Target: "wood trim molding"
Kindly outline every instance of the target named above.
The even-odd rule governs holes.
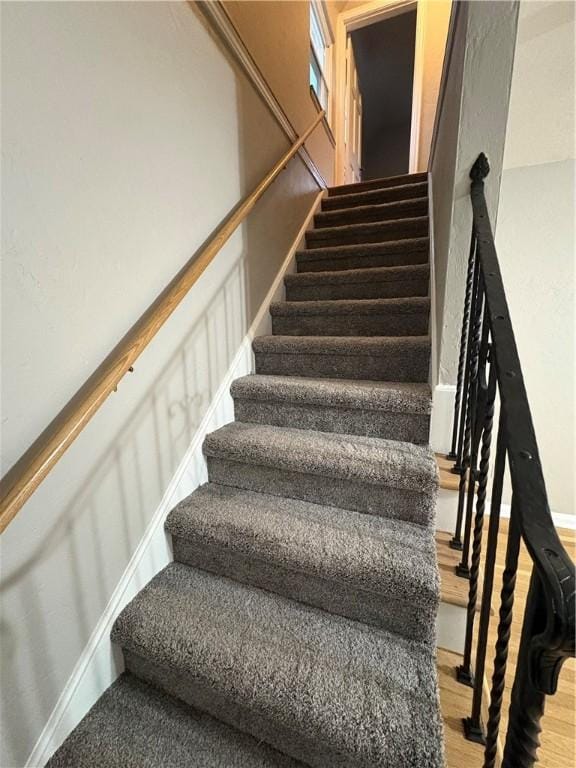
[[[311,99],[318,113],[319,112],[323,111],[323,108],[312,85],[309,90]],[[323,122],[324,127],[326,131],[328,138],[334,148],[335,146],[335,139],[327,119],[327,116],[325,115]]]
[[[278,123],[291,143],[297,140],[298,135],[282,107],[237,31],[224,6],[219,0],[212,0],[208,2],[199,2],[197,5],[209,22],[216,33],[240,65],[248,78],[276,119]],[[298,154],[321,189],[325,189],[327,185],[326,181],[305,147],[301,147]]]

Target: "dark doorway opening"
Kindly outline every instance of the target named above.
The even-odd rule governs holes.
[[[351,33],[363,106],[362,141],[362,179],[367,180],[409,172],[416,23],[416,11],[413,10],[362,28]]]

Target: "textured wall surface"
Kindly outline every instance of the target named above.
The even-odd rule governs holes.
[[[4,3],[2,5],[3,184],[2,189],[2,456],[3,472],[27,448],[163,288],[240,199],[287,149],[287,141],[266,106],[218,45],[191,3]],[[192,439],[318,190],[303,163],[295,158],[218,257],[107,402],[2,537],[1,636],[2,766],[23,766]]]
[[[575,8],[573,3],[557,2],[523,3],[520,11],[496,235],[496,241],[543,465],[550,505],[553,511],[568,514],[576,513],[575,474],[576,458],[574,429],[576,380],[575,371],[575,234],[574,229],[575,189],[574,128]]]
[[[517,2],[474,2],[467,4],[467,19],[461,18],[466,31],[460,30],[454,53],[456,63],[451,75],[452,82],[445,98],[436,151],[431,168],[434,190],[434,225],[437,232],[435,256],[436,312],[438,355],[438,381],[444,384],[455,384],[456,380],[466,268],[468,256],[471,227],[470,187],[469,172],[479,153],[484,151],[490,160],[491,170],[486,196],[491,219],[495,223],[503,157],[518,13]]]

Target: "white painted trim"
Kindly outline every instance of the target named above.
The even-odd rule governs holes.
[[[457,653],[463,653],[465,640],[466,620],[467,613],[466,608],[441,601],[438,607],[436,622],[436,646],[441,649]]]
[[[440,488],[436,508],[436,530],[453,532],[456,520],[458,491]],[[576,515],[551,511],[551,516],[555,527],[571,530],[576,530]],[[510,519],[511,507],[508,503],[502,503],[500,507],[500,517],[503,519]],[[490,517],[491,502],[490,498],[486,498],[485,515]]]
[[[551,511],[551,515],[555,528],[563,528],[571,530],[576,530],[576,515]],[[509,519],[511,515],[511,506],[506,503],[502,503],[500,507],[500,518]],[[486,501],[486,513],[489,517],[491,506],[489,497]]]
[[[432,174],[429,171],[427,175],[428,181],[428,208],[429,230],[429,285],[430,307],[429,332],[431,348],[430,363],[430,380],[432,391],[437,386],[438,372],[437,350],[436,305],[435,266],[435,247],[434,218],[433,195],[434,195]]]
[[[326,47],[330,47],[335,41],[334,34],[326,5],[325,0],[311,0],[311,3],[315,8],[318,19],[320,23]]]
[[[198,3],[198,7],[202,10],[216,32],[236,59],[253,85],[260,95],[274,116],[289,140],[293,142],[297,140],[298,135],[282,107],[238,33],[220,0],[211,0],[211,2]],[[321,189],[328,187],[326,181],[304,146],[298,152],[300,157]]]
[[[333,130],[336,142],[334,177],[336,185],[344,183],[344,160],[343,156],[344,136],[344,109],[345,87],[346,43],[348,33],[377,22],[415,9],[419,5],[413,0],[373,0],[373,1],[340,13],[337,20],[335,51],[335,75],[336,79],[334,91],[334,113]],[[423,78],[423,68],[419,75]],[[423,86],[419,84],[420,94]]]
[[[270,303],[282,294],[284,276],[294,262],[297,249],[301,246],[323,196],[322,190],[317,195],[274,280],[193,438],[143,536],[93,632],[26,763],[25,768],[38,768],[44,765],[54,752],[107,688],[124,669],[120,654],[111,644],[110,633],[117,615],[149,580],[162,568],[172,560],[171,546],[163,527],[166,516],[173,506],[207,479],[202,447],[207,434],[233,419],[233,406],[229,391],[232,380],[251,372],[253,368],[252,341],[270,321],[268,314]]]
[[[409,156],[409,173],[416,173],[422,170],[419,166],[419,153],[423,90],[424,70],[424,49],[427,6],[426,2],[419,2],[417,6],[416,31],[415,40],[412,100],[410,147]]]
[[[433,396],[431,420],[430,433],[430,444],[433,450],[437,453],[448,453],[450,449],[450,443],[452,431],[452,426],[453,412],[456,389],[455,385],[439,384],[433,388]]]

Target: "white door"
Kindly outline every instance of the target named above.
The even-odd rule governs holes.
[[[348,35],[346,46],[346,68],[344,114],[344,183],[356,183],[361,181],[361,140],[362,118],[362,99],[358,84],[358,79],[351,39]]]

